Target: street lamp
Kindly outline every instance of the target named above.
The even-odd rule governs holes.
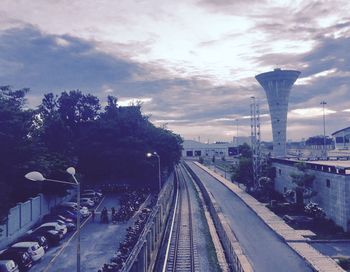
[[[64,181],[63,181],[52,179],[45,178],[41,173],[36,171],[30,172],[25,175],[25,179],[26,178],[32,181],[46,181],[65,184],[78,186],[77,187],[77,203],[78,207],[77,222],[77,272],[80,272],[80,203],[80,184],[77,180],[75,176],[76,171],[74,167],[70,167],[65,170],[73,177],[75,183]]]
[[[158,163],[158,171],[159,191],[160,193],[162,185],[161,184],[161,172],[160,157],[157,153],[158,152],[154,152],[152,153],[148,153],[145,155],[149,158],[154,157],[152,156],[157,157]]]
[[[325,105],[328,104],[324,101],[321,101],[320,104],[322,105],[323,109],[323,132],[324,136],[323,139],[324,137],[323,146],[323,156],[324,158],[328,156],[325,155],[327,154],[326,149],[326,138],[325,123]]]

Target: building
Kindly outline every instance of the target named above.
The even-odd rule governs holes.
[[[273,157],[286,157],[286,131],[287,121],[288,103],[290,91],[294,83],[300,75],[300,71],[288,70],[282,70],[278,68],[273,71],[260,74],[255,77],[256,79],[265,90],[269,106],[270,113],[271,117],[273,140]]]
[[[185,157],[214,157],[212,156],[221,157],[227,157],[237,155],[237,149],[235,145],[231,143],[226,143],[226,142],[207,144],[192,140],[184,140],[183,145],[182,156]]]
[[[340,150],[350,150],[350,127],[348,127],[337,131],[332,134],[333,139],[334,137],[335,149]]]
[[[328,218],[332,219],[336,224],[340,226],[346,231],[350,231],[350,161],[305,161],[307,168],[307,172],[315,176],[312,186],[312,191],[318,193],[312,199],[312,201],[318,203],[324,210]],[[294,190],[295,186],[290,175],[299,171],[294,164],[301,161],[296,160],[280,159],[274,158],[272,165],[276,168],[275,190],[281,193],[283,193],[289,190]]]

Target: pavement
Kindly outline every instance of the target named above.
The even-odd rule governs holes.
[[[246,204],[236,195],[225,186],[209,174],[191,162],[187,163],[195,173],[206,186],[216,200],[235,234],[243,250],[249,259],[255,271],[260,272],[287,272],[296,271],[300,272],[305,271],[313,271],[299,255],[294,251],[273,232]]]
[[[99,220],[99,216],[97,213],[96,216],[95,223],[90,219],[81,227],[81,271],[87,272],[91,271],[95,272],[102,267],[104,263],[108,262],[118,247],[120,242],[123,240],[126,234],[126,229],[132,222],[113,224],[101,224]],[[57,247],[50,248],[43,258],[43,260],[34,266],[32,270],[34,271],[51,272],[70,272],[76,270],[76,235],[72,236],[72,233]],[[110,211],[111,207],[119,208],[119,199],[117,195],[107,195],[98,207],[97,212],[101,211],[104,206]]]

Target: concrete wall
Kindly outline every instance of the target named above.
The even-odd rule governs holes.
[[[336,224],[340,226],[346,231],[350,231],[350,227],[349,223],[350,217],[350,175],[334,173],[312,169],[308,169],[308,173],[315,175],[315,179],[313,182],[313,190],[317,192],[317,194],[312,200],[313,202],[317,202],[324,210],[328,218],[331,218]],[[296,166],[274,162],[273,165],[276,169],[275,188],[278,192],[282,193],[288,190],[294,190],[295,186],[290,175],[292,173],[298,173]]]
[[[18,203],[15,207],[12,207],[9,211],[7,222],[0,226],[0,250],[10,244],[17,239],[26,232],[45,215],[49,213],[52,207],[62,202],[70,199],[74,195],[75,191],[73,189],[67,196],[63,197],[53,197],[45,196],[41,194],[22,203]]]

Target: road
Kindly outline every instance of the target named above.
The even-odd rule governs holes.
[[[304,262],[302,258],[298,255],[271,230],[242,200],[226,187],[206,172],[197,166],[192,162],[188,162],[188,164],[212,194],[221,208],[224,214],[241,245],[245,253],[248,257],[255,271],[260,272],[271,272],[312,271],[312,269]]]
[[[126,229],[132,222],[113,224],[101,224],[99,221],[99,214],[96,214],[95,222],[92,222],[91,219],[82,226],[81,231],[81,271],[87,272],[91,271],[95,272],[104,265],[103,264],[109,260],[117,249],[120,243],[124,238],[126,234]],[[60,246],[49,249],[40,263],[36,264],[33,268],[34,271],[57,272],[70,272],[76,270],[76,236],[72,237],[74,238],[68,237],[62,242]],[[109,212],[111,207],[119,208],[119,201],[117,195],[110,195],[105,197],[105,198],[99,207],[98,212],[104,207],[108,208]]]

